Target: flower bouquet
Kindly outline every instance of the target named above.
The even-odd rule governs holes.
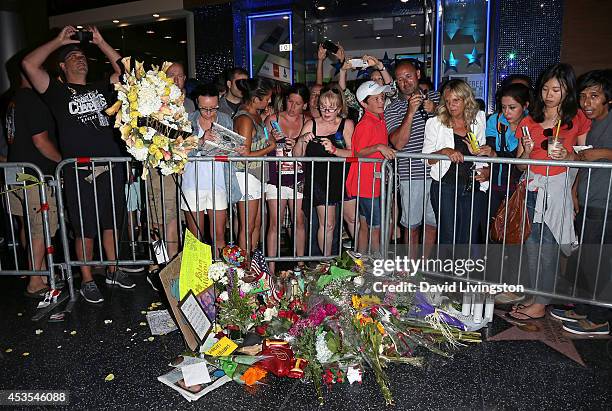
[[[142,63],[137,61],[132,69],[129,56],[121,60],[126,72],[121,77],[121,82],[114,85],[118,95],[118,101],[105,111],[110,115],[116,114],[115,127],[120,129],[122,140],[126,143],[128,152],[137,160],[143,162],[143,179],[147,176],[149,167],[158,167],[163,175],[178,174],[182,173],[189,153],[198,146],[198,138],[192,135],[191,125],[183,105],[184,97],[181,91],[165,73],[172,63],[166,62],[160,67],[153,65],[150,71],[145,71]]]

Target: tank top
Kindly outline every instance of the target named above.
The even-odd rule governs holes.
[[[245,115],[251,120],[255,128],[256,132],[252,138],[250,150],[253,151],[257,151],[265,148],[268,144],[268,132],[262,122],[258,122],[253,118],[251,114],[244,110],[239,110],[234,117],[234,120],[239,117]],[[259,179],[261,179],[262,161],[252,161],[248,163],[248,168],[247,172]],[[245,172],[246,162],[239,162],[235,164],[236,171]],[[264,180],[266,177],[264,169]]]
[[[295,177],[296,171],[295,169],[297,165],[297,182],[302,182],[304,179],[304,175],[301,163],[289,162],[269,162],[269,176],[268,183],[272,185],[278,185],[278,174],[279,176],[278,166],[280,163],[281,186],[292,187],[296,184]],[[292,157],[292,151],[286,151],[286,145],[287,137],[283,134],[283,138],[276,141],[276,149],[269,153],[268,156],[273,157]],[[305,122],[305,116],[302,114],[302,128]],[[279,116],[277,112],[276,117],[276,121],[279,122]]]
[[[304,197],[309,197],[311,192],[311,178],[313,183],[312,186],[313,205],[327,205],[339,203],[342,199],[342,191],[347,173],[343,173],[345,164],[341,163],[325,163],[325,162],[314,163],[314,170],[310,162],[304,163],[305,179]],[[318,135],[316,129],[316,120],[313,120],[313,133],[316,137],[323,138],[328,138],[337,149],[346,149],[346,143],[344,139],[343,134],[346,119],[342,119],[335,133],[328,135]],[[321,143],[312,140],[306,145],[305,157],[327,157],[334,158],[338,156],[328,153]],[[328,164],[329,164],[329,188],[328,185]]]

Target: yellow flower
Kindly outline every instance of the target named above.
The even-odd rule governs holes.
[[[140,149],[144,147],[144,144],[142,139],[136,139],[135,144],[134,142],[134,147],[138,149]]]
[[[353,295],[352,298],[352,303],[353,307],[357,309],[360,308],[361,304],[361,300],[359,296],[357,295]]]
[[[135,90],[131,90],[128,94],[127,97],[129,102],[132,103],[137,101],[138,96],[136,91]]]
[[[167,96],[169,95],[171,90],[170,91],[170,87],[165,87],[164,91],[164,95]]]
[[[384,328],[380,322],[376,322],[376,326],[381,335],[384,335],[385,333],[385,332]]]
[[[140,126],[138,130],[140,134],[145,135],[147,131],[147,127],[145,126]]]
[[[163,151],[159,150],[154,153],[155,160],[162,160],[164,157]]]
[[[135,117],[131,119],[129,124],[134,128],[136,128],[138,125],[138,118]]]
[[[150,154],[155,155],[158,151],[159,153],[159,147],[154,143],[150,145],[148,150]]]

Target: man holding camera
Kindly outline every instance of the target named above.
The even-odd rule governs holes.
[[[423,95],[418,86],[421,73],[414,60],[404,60],[396,63],[395,76],[399,92],[399,97],[386,107],[384,114],[391,144],[396,149],[400,152],[413,153],[421,153],[423,146],[425,126],[426,121],[435,110],[435,105],[439,100],[439,95],[435,90]],[[405,229],[405,241],[409,241],[413,251],[412,258],[417,257],[414,253],[418,248],[420,236],[420,227],[424,223],[425,227],[424,232],[426,244],[435,244],[436,232],[436,221],[429,195],[431,180],[422,160],[416,159],[398,158],[397,166],[400,182],[400,191],[402,214],[400,223]],[[423,250],[426,255],[428,250]]]
[[[119,64],[121,57],[102,37],[96,27],[90,27],[80,32],[71,26],[65,26],[57,37],[28,54],[22,64],[33,86],[50,108],[57,122],[60,150],[63,158],[96,157],[120,157],[121,152],[114,136],[110,121],[104,111],[114,99],[111,84],[118,82],[121,71]],[[125,178],[124,167],[118,164],[113,167],[106,165],[93,166],[89,162],[77,165],[77,172],[71,166],[64,174],[66,205],[75,235],[76,254],[79,261],[92,261],[94,240],[98,233],[98,223],[102,234],[102,242],[107,260],[116,260],[115,240],[120,233],[116,231],[113,222],[120,226],[125,220],[124,190]],[[114,71],[109,80],[87,84],[88,62],[81,46],[88,42],[96,45],[107,57]],[[100,303],[104,300],[94,281],[90,266],[81,266],[82,281],[80,294],[90,303]],[[109,265],[106,277],[106,284],[119,286],[123,288],[132,288],[136,285],[125,273]],[[57,49],[63,82],[51,77],[43,67],[45,60]]]

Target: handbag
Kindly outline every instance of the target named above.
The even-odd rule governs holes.
[[[516,190],[512,195],[508,201],[504,200],[500,205],[490,227],[490,235],[492,240],[499,243],[504,242],[504,235],[506,244],[522,244],[529,237],[532,228],[531,223],[527,214],[525,204],[527,193],[527,184],[526,180],[522,180],[517,186]]]

